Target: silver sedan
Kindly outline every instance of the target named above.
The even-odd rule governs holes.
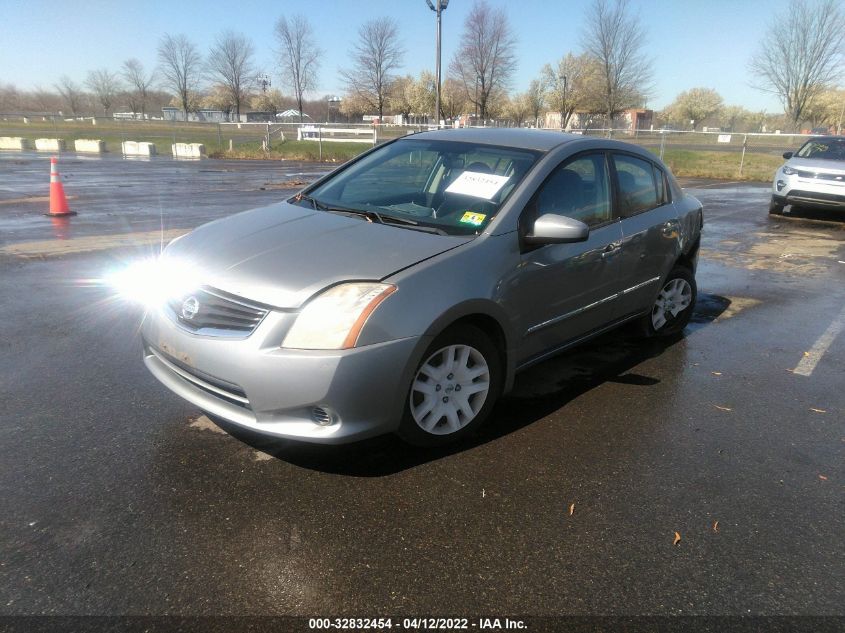
[[[477,428],[490,413],[498,397],[512,388],[516,372],[610,329],[633,320],[646,336],[678,333],[689,320],[696,298],[695,274],[702,221],[701,203],[681,190],[667,168],[651,153],[626,143],[547,131],[503,129],[437,131],[409,136],[374,148],[287,200],[206,224],[171,243],[158,260],[139,263],[115,277],[123,292],[148,306],[142,329],[144,363],[172,391],[211,414],[262,433],[313,442],[342,443],[392,431],[418,446],[454,441]]]

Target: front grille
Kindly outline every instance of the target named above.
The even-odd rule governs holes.
[[[796,173],[799,177],[809,179],[831,181],[845,184],[845,174],[814,172],[802,170],[796,170]]]
[[[839,206],[845,205],[845,195],[808,191],[799,190],[793,189],[787,194],[787,202],[798,201],[804,201],[819,204],[825,204]]]
[[[222,291],[205,287],[180,299],[171,300],[168,304],[174,318],[181,326],[193,332],[214,335],[226,335],[245,336],[252,332],[270,310],[267,306],[249,301]]]

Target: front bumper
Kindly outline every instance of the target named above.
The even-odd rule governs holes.
[[[772,194],[775,201],[781,204],[797,205],[820,206],[845,209],[845,181],[841,182],[811,178],[806,178],[795,174],[791,175],[786,175],[779,169],[775,177],[772,188]]]
[[[279,345],[281,333],[289,327],[293,315],[271,312],[249,337],[236,339],[196,335],[178,326],[163,310],[146,315],[142,328],[144,362],[152,374],[173,392],[211,414],[266,435],[323,443],[339,444],[393,431],[398,427],[419,348],[424,343],[419,336],[352,349],[319,351],[282,349]],[[313,413],[316,406],[330,413],[333,423],[326,426],[318,425]]]

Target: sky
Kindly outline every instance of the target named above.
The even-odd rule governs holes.
[[[64,74],[81,84],[91,69],[107,68],[116,72],[124,60],[135,56],[149,68],[155,67],[157,42],[164,33],[185,33],[205,54],[218,34],[228,28],[249,36],[255,45],[257,66],[271,77],[274,87],[282,88],[274,61],[273,25],[280,16],[302,13],[310,18],[323,54],[316,97],[344,92],[338,69],[349,66],[348,53],[355,40],[358,27],[367,20],[383,16],[396,18],[405,52],[402,74],[418,75],[421,70],[435,68],[435,16],[423,0],[256,0],[222,1],[166,0],[0,0],[0,84],[12,83],[20,89],[49,88]],[[646,30],[645,52],[653,60],[654,88],[647,105],[658,110],[669,104],[679,92],[695,87],[715,88],[727,104],[737,104],[754,111],[781,112],[777,97],[752,88],[748,63],[771,20],[786,13],[787,0],[630,0],[630,9],[639,16]],[[545,65],[581,48],[583,24],[591,0],[488,0],[490,5],[505,8],[516,37],[518,65],[511,87],[522,92]],[[442,52],[444,78],[458,45],[463,23],[473,0],[451,0],[443,15]]]

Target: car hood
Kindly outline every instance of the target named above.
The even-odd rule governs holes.
[[[792,157],[786,162],[791,168],[810,170],[823,173],[840,173],[845,172],[845,161],[828,159],[816,159]]]
[[[164,252],[166,258],[195,271],[201,283],[238,296],[279,308],[295,309],[325,287],[344,281],[383,279],[402,269],[468,242],[472,238],[440,235],[373,223],[361,218],[314,210],[284,202],[241,213],[203,225],[171,243]]]

